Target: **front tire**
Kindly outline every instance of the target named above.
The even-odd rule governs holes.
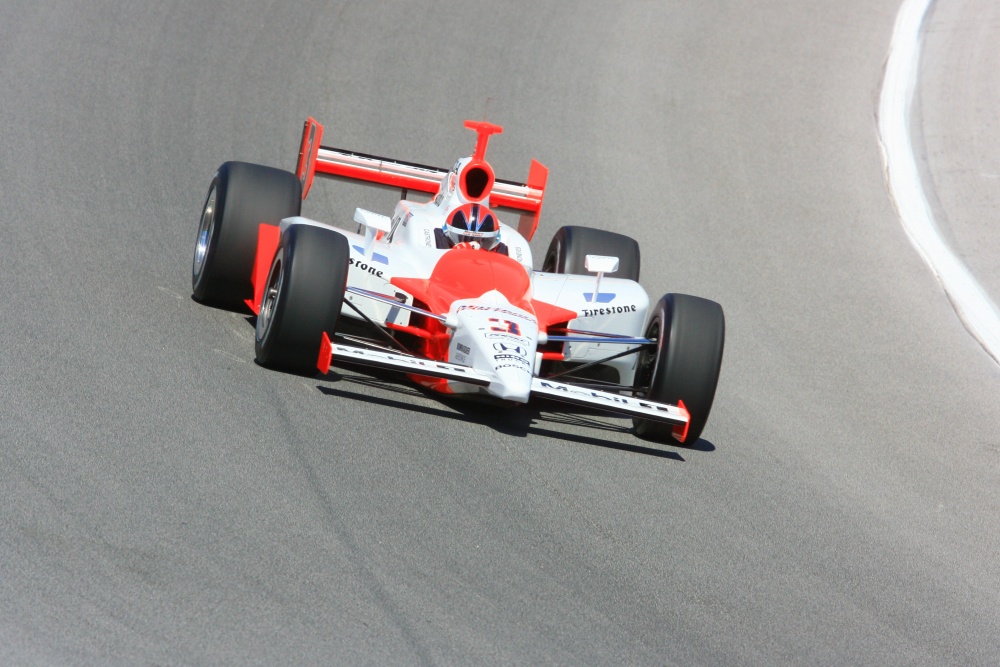
[[[682,400],[690,414],[688,433],[683,444],[691,446],[697,441],[707,421],[714,399],[722,360],[725,334],[725,322],[723,310],[718,303],[698,297],[681,294],[667,294],[658,301],[646,328],[645,337],[658,340],[654,350],[646,349],[640,353],[635,382],[636,392],[653,401],[677,405]],[[643,419],[633,419],[635,430],[640,437],[660,441],[669,441],[673,436],[673,427],[667,424]]]
[[[211,183],[199,224],[192,267],[192,289],[194,298],[198,301],[232,309],[244,308],[244,300],[253,297],[251,277],[255,257],[259,223],[277,225],[283,218],[297,216],[301,211],[301,184],[293,173],[275,168],[242,162],[227,162],[220,166]]]
[[[283,233],[268,276],[256,326],[255,349],[258,362],[273,369],[308,375],[315,374],[322,333],[334,334],[343,304],[349,263],[349,244],[345,237],[332,230],[310,225],[295,224],[288,227]]]
[[[546,272],[586,275],[585,260],[587,254],[619,257],[619,269],[612,275],[616,278],[622,278],[638,281],[640,266],[640,251],[638,243],[632,238],[618,233],[578,226],[564,226],[557,231],[550,244],[541,271]]]

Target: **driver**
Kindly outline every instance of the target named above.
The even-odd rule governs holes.
[[[451,210],[443,227],[434,229],[436,245],[439,249],[447,249],[455,247],[482,249],[508,255],[507,246],[500,242],[499,224],[494,213],[486,206],[476,203],[468,203]]]

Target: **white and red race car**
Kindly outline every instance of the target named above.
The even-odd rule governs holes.
[[[224,162],[212,180],[198,228],[193,265],[193,295],[201,302],[228,308],[250,308],[256,315],[256,359],[265,366],[296,373],[327,373],[332,362],[398,370],[424,386],[444,394],[471,394],[523,405],[535,396],[632,417],[637,435],[651,439],[695,443],[704,428],[714,399],[724,347],[724,314],[716,302],[684,294],[667,294],[653,304],[639,283],[640,253],[637,241],[617,233],[569,225],[557,230],[539,270],[535,270],[529,242],[539,223],[548,170],[533,159],[526,183],[498,180],[485,157],[489,138],[503,129],[490,123],[465,121],[465,127],[477,132],[475,151],[448,170],[321,146],[323,127],[311,117],[305,123],[296,173],[250,163]],[[391,217],[359,208],[355,211],[356,233],[301,216],[301,206],[317,175],[399,188],[403,194]],[[501,222],[496,210],[515,212],[517,227]],[[410,192],[423,193],[425,201],[407,198]]]

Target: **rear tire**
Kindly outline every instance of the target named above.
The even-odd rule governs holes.
[[[557,231],[550,244],[541,271],[546,272],[587,275],[587,271],[584,264],[586,255],[618,256],[619,260],[619,269],[612,275],[616,278],[625,278],[638,282],[640,266],[640,251],[638,243],[632,238],[618,233],[578,226],[564,226]]]
[[[255,349],[258,362],[273,369],[308,375],[316,373],[321,336],[324,331],[332,336],[336,328],[344,300],[349,262],[349,244],[345,237],[334,231],[310,225],[291,225],[283,233],[268,276],[256,326]]]
[[[658,301],[646,328],[645,337],[658,340],[655,350],[646,349],[640,353],[635,382],[636,389],[650,387],[644,395],[648,400],[676,405],[682,400],[690,414],[688,433],[684,444],[690,446],[697,442],[707,421],[713,403],[722,361],[725,333],[724,312],[718,303],[698,297],[681,294],[667,294]],[[673,426],[645,419],[633,419],[635,430],[640,437],[660,441],[673,440]]]
[[[192,270],[193,297],[198,301],[232,309],[244,308],[244,300],[253,297],[251,274],[255,258],[259,223],[276,225],[284,218],[300,215],[301,209],[301,184],[293,173],[275,168],[242,162],[227,162],[220,166],[211,183],[198,228]]]

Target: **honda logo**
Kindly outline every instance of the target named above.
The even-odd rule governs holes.
[[[499,342],[494,343],[495,351],[511,353],[523,357],[527,357],[527,351],[523,348],[517,345],[510,345]]]

